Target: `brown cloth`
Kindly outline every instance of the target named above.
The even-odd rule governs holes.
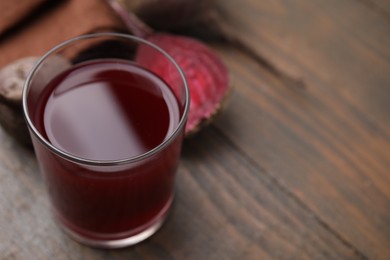
[[[13,31],[7,33],[6,35],[0,36],[0,68],[20,58],[28,56],[40,56],[56,45],[66,40],[82,34],[101,31],[109,31],[126,32],[126,28],[114,11],[109,6],[106,1],[100,0],[68,0],[54,6],[33,19],[23,26],[19,26]],[[13,1],[17,5],[20,1]]]
[[[0,35],[9,29],[17,24],[32,13],[35,10],[45,2],[49,0],[20,0],[14,1],[16,0],[0,0]]]

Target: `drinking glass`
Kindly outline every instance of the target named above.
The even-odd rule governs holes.
[[[79,242],[92,246],[107,248],[117,248],[135,244],[148,238],[158,230],[166,218],[174,197],[174,185],[189,106],[189,91],[183,72],[174,60],[163,50],[150,42],[130,35],[113,33],[97,33],[77,37],[60,44],[49,51],[36,63],[26,81],[23,94],[23,110],[40,168],[44,176],[54,218],[63,230]],[[131,154],[117,158],[115,149],[108,151],[105,145],[95,148],[91,153],[102,151],[105,157],[94,158],[74,153],[63,147],[74,143],[84,150],[83,138],[91,139],[101,129],[92,124],[84,136],[77,136],[77,132],[70,134],[75,123],[71,120],[83,118],[84,109],[75,107],[72,102],[62,104],[64,109],[70,109],[66,119],[59,117],[46,118],[42,115],[48,109],[43,97],[52,91],[48,88],[65,73],[78,73],[86,63],[103,62],[108,70],[115,69],[116,64],[128,64],[149,72],[167,85],[175,97],[177,118],[170,121],[166,136],[156,145],[139,154]],[[66,134],[68,139],[61,145],[53,142],[44,127],[51,124],[61,125],[58,135]],[[149,124],[160,117],[147,111],[142,111],[132,107],[138,114],[143,115],[142,120]],[[96,109],[100,109],[99,99],[92,94],[80,97],[86,105],[96,105]],[[141,53],[164,65],[160,70],[153,68],[154,62],[140,62]],[[111,116],[102,117],[102,127],[113,123]],[[119,84],[129,88],[138,87],[129,79]],[[127,96],[115,98],[122,103],[117,107],[127,106]],[[74,82],[65,92],[77,87],[78,82]],[[52,96],[56,97],[62,94],[53,90]],[[118,131],[127,126],[117,125]],[[113,141],[116,137],[120,141],[120,136],[112,136]],[[147,134],[153,136],[157,130]],[[121,77],[118,73],[111,77]],[[86,116],[85,121],[91,120]]]

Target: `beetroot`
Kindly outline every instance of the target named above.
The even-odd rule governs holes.
[[[136,17],[134,13],[128,12],[117,2],[113,0],[108,0],[113,9],[117,12],[129,29],[138,37],[144,38],[165,50],[178,64],[182,69],[187,79],[190,91],[191,99],[190,107],[186,129],[186,134],[190,134],[196,132],[202,126],[211,121],[213,117],[219,110],[224,99],[228,92],[229,80],[229,76],[227,68],[216,54],[204,44],[197,40],[192,38],[163,33],[156,33]],[[163,59],[141,47],[137,53],[137,61],[144,66],[162,77],[168,84],[177,79],[168,78],[169,76],[167,60]],[[169,84],[173,86],[176,84]]]
[[[227,69],[218,56],[202,43],[194,39],[187,37],[170,35],[170,34],[157,33],[147,36],[146,39],[160,47],[170,54],[182,69],[186,77],[190,89],[191,99],[190,107],[186,129],[186,133],[193,133],[197,131],[199,127],[210,120],[213,116],[219,110],[221,103],[227,92],[228,84],[228,73]],[[153,53],[147,52],[145,48],[139,48],[137,55],[137,61],[144,66],[164,78],[168,84],[171,79],[163,75],[169,75],[167,60],[154,57]],[[172,87],[176,84],[170,84]]]
[[[22,93],[24,84],[28,74],[34,65],[39,59],[39,57],[31,56],[33,57],[26,57],[16,60],[4,67],[0,71],[0,123],[6,131],[18,141],[26,145],[31,146],[31,141],[27,126],[24,119],[22,104]],[[63,70],[71,65],[69,61],[59,56],[52,56],[36,75],[35,82],[39,82],[38,84],[42,86],[55,74],[54,72]]]

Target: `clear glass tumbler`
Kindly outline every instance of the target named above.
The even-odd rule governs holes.
[[[128,35],[112,33],[99,33],[80,36],[65,42],[53,48],[37,62],[26,81],[23,96],[23,107],[36,155],[45,179],[55,218],[61,227],[72,237],[80,242],[92,246],[110,248],[129,246],[144,240],[156,232],[163,223],[171,206],[174,193],[174,184],[189,106],[189,92],[185,78],[181,70],[174,60],[161,48],[142,39]]]

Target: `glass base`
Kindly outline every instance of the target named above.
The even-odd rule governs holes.
[[[156,233],[165,221],[167,217],[170,208],[172,204],[172,197],[166,205],[154,219],[136,230],[132,230],[128,232],[130,235],[124,237],[122,232],[121,238],[117,239],[112,238],[108,239],[94,239],[83,235],[74,231],[65,224],[62,218],[57,215],[57,219],[61,228],[62,228],[65,233],[75,240],[83,244],[94,247],[101,248],[112,249],[117,248],[121,248],[137,244],[145,240],[151,236]]]

